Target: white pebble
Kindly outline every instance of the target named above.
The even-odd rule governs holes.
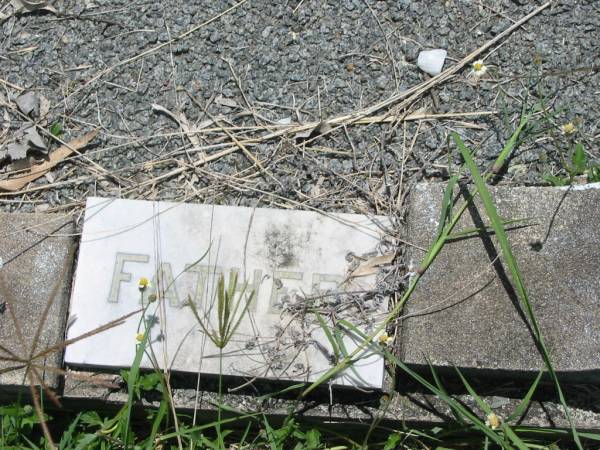
[[[441,49],[435,49],[431,50],[421,51],[418,56],[417,65],[420,69],[432,76],[438,75],[442,70],[445,60],[448,51]]]

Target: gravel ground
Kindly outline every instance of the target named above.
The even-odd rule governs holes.
[[[492,162],[515,127],[522,107],[544,100],[545,112],[534,117],[535,126],[519,146],[501,183],[541,184],[545,174],[565,173],[560,154],[568,156],[575,142],[583,142],[589,161],[598,161],[600,154],[596,141],[600,126],[598,47],[600,40],[600,3],[594,0],[557,1],[483,55],[488,70],[484,76],[474,77],[470,65],[411,104],[407,111],[427,114],[489,112],[493,114],[391,123],[349,124],[323,136],[325,124],[306,139],[292,132],[268,141],[261,136],[289,121],[299,124],[322,121],[358,110],[426,81],[427,76],[415,66],[420,49],[441,48],[449,50],[445,69],[542,4],[517,0],[377,1],[372,0],[282,1],[248,0],[237,6],[231,1],[172,0],[168,1],[53,1],[58,14],[42,11],[9,15],[0,27],[0,87],[10,106],[5,106],[3,143],[24,125],[11,100],[21,92],[16,87],[42,95],[50,101],[50,111],[37,122],[45,129],[58,122],[62,125],[61,139],[67,142],[97,128],[101,131],[82,156],[71,158],[20,191],[0,194],[1,209],[11,211],[78,211],[87,195],[113,196],[385,214],[402,217],[405,196],[414,182],[423,178],[443,179],[461,162],[447,137],[455,129],[477,150],[477,162],[484,168]],[[154,103],[177,115],[183,113],[192,128],[205,127],[189,140],[173,118],[152,108]],[[567,136],[560,128],[570,120],[578,130]],[[235,151],[222,157],[213,156],[232,144]],[[256,138],[242,149],[233,141]],[[214,161],[192,166],[204,154]],[[19,166],[4,163],[4,176]],[[169,41],[195,27],[183,40]],[[8,15],[12,7],[5,5],[1,11]]]

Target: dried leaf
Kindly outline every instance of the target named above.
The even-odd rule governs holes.
[[[328,122],[324,121],[321,121],[313,127],[307,129],[296,133],[294,137],[298,143],[304,142],[305,141],[314,139],[320,135],[328,133],[332,129]]]
[[[46,143],[42,137],[41,137],[33,123],[27,123],[13,134],[11,141],[4,151],[0,152],[0,158],[4,159],[7,155],[9,157],[13,166],[13,170],[19,170],[22,168],[29,168],[29,161],[25,161],[25,164],[20,164],[18,169],[14,164],[18,161],[24,160],[28,156],[27,153],[30,150],[38,152],[47,153],[48,149]]]
[[[32,0],[12,0],[11,3],[15,9],[15,12],[19,13],[24,12],[29,12],[39,10],[45,10],[51,12],[55,14],[57,13],[56,9],[45,0],[40,0],[36,1]]]
[[[20,143],[11,143],[7,145],[6,153],[10,158],[13,161],[26,158],[27,154],[28,146]]]
[[[15,101],[16,105],[23,114],[28,115],[33,112],[38,104],[38,99],[37,95],[33,92],[29,91],[19,96]]]
[[[389,264],[394,260],[395,254],[389,254],[387,255],[382,255],[373,257],[362,263],[350,274],[350,278],[366,276],[374,274],[378,271],[378,267]]]
[[[22,188],[30,182],[42,176],[52,168],[61,162],[65,158],[72,154],[73,152],[86,146],[97,134],[99,130],[94,130],[81,137],[70,142],[66,145],[60,147],[49,155],[49,160],[33,167],[26,173],[17,175],[15,177],[0,181],[0,189],[7,191],[16,191]]]
[[[45,142],[39,134],[36,127],[33,126],[25,130],[25,136],[27,143],[31,145],[33,149],[42,151],[47,152],[47,146]]]
[[[308,128],[302,131],[298,132],[294,135],[294,138],[296,141],[300,140],[306,140],[312,133],[315,127],[311,127],[313,128]]]
[[[236,101],[226,98],[220,95],[215,98],[214,103],[224,106],[232,108],[236,108],[238,106]]]
[[[51,104],[49,100],[44,96],[40,94],[39,99],[39,117],[40,119],[44,119],[46,117],[50,110]]]

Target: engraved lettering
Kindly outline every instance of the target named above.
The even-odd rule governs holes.
[[[246,281],[238,279],[238,283],[236,288],[236,292],[242,292],[245,284],[244,296],[243,301],[254,292],[251,302],[248,308],[249,311],[253,312],[257,312],[257,300],[259,293],[262,276],[262,270],[256,268],[253,273],[253,279],[252,283],[248,282],[246,285]],[[236,273],[240,273],[236,269]]]
[[[340,275],[328,274],[324,274],[314,273],[312,277],[312,295],[317,295],[321,294],[326,290],[323,290],[321,285],[324,283],[331,283],[335,285],[330,289],[337,289],[339,285],[343,282],[344,278]]]
[[[268,312],[274,314],[278,314],[279,312],[277,309],[277,303],[280,297],[288,293],[288,288],[283,284],[282,280],[296,280],[301,281],[303,278],[303,272],[281,271],[274,271],[273,276],[273,287],[271,292],[269,304],[269,308]]]
[[[121,282],[131,282],[132,273],[124,272],[124,264],[127,262],[148,263],[150,258],[149,255],[121,253],[120,252],[116,254],[116,259],[108,300],[109,303],[117,303],[118,299]]]
[[[207,284],[209,272],[209,266],[202,266],[197,264],[195,265],[186,265],[184,270],[188,273],[192,273],[196,275],[196,279],[195,286],[193,289],[192,301],[193,301],[195,305],[200,305],[204,297],[205,289],[207,288]]]
[[[169,305],[173,307],[179,307],[180,304],[174,280],[172,268],[170,263],[164,262],[160,264],[161,268],[158,274],[153,278],[152,283],[156,288],[158,297],[167,300]]]

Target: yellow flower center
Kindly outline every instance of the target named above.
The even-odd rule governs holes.
[[[141,291],[147,288],[149,284],[149,280],[147,278],[143,277],[139,279],[138,286]]]
[[[136,335],[136,339],[138,342],[142,342],[144,339],[144,335],[145,337],[144,333],[139,333]]]
[[[480,71],[485,67],[483,61],[477,61],[473,63],[473,69],[476,71]]]
[[[387,333],[383,333],[383,334],[379,336],[378,340],[381,345],[386,345],[390,344],[393,340],[393,337],[388,335]]]
[[[494,413],[492,413],[487,415],[487,418],[486,423],[490,428],[494,430],[500,427],[501,425],[501,420],[499,416]]]
[[[575,126],[572,122],[568,122],[561,127],[563,132],[566,134],[572,134],[576,132],[577,130]]]

